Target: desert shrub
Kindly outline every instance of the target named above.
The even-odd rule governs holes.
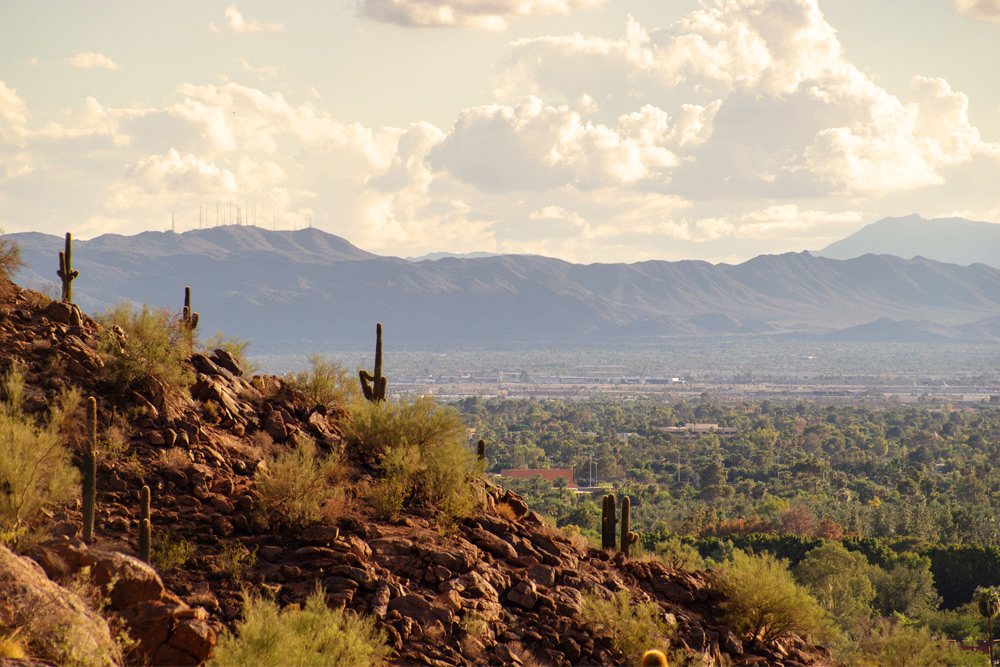
[[[584,606],[580,614],[583,621],[594,633],[610,634],[614,647],[627,657],[627,664],[638,665],[644,652],[650,649],[657,649],[665,652],[669,650],[672,629],[664,619],[663,613],[657,604],[651,602],[633,603],[627,591],[622,590],[615,593],[611,600],[604,600],[590,593],[584,594]]]
[[[217,349],[223,349],[235,358],[243,368],[246,378],[260,372],[260,365],[248,358],[247,351],[251,342],[235,336],[228,336],[221,331],[216,331],[214,335],[199,346],[200,350],[209,355]]]
[[[34,418],[24,413],[22,407],[25,388],[23,369],[15,364],[9,369],[0,382],[4,398],[0,405],[0,540],[16,543],[24,531],[25,523],[35,517],[46,505],[70,499],[75,495],[79,484],[79,474],[70,461],[70,452],[64,444],[61,432],[67,421],[73,398],[79,399],[79,394],[65,394],[45,419],[37,423]]]
[[[25,266],[25,264],[21,257],[20,249],[16,242],[12,240],[1,238],[4,233],[0,228],[0,279],[11,279],[14,274],[19,270]]]
[[[325,457],[318,454],[316,444],[311,438],[299,436],[297,448],[266,455],[263,465],[258,468],[255,479],[261,505],[272,523],[300,526],[315,522],[324,516],[327,507],[342,493],[331,484],[339,470],[338,460],[330,456]]]
[[[244,607],[241,620],[237,624],[235,635],[225,630],[220,637],[211,664],[221,667],[236,666],[259,667],[292,667],[320,665],[350,665],[363,667],[382,664],[390,652],[383,633],[375,628],[374,620],[344,610],[327,608],[325,601],[325,594],[320,588],[308,597],[303,609],[279,610],[277,603],[270,599],[244,594]]]
[[[896,667],[913,667],[929,665],[971,666],[988,664],[988,657],[978,653],[964,652],[952,645],[947,640],[934,636],[927,627],[916,628],[900,621],[883,618],[877,621],[869,635],[861,641],[861,652],[854,661],[856,664],[869,666],[892,665]]]
[[[317,405],[323,405],[329,408],[346,408],[357,394],[357,377],[340,364],[321,355],[313,353],[309,359],[310,369],[288,377],[289,381],[295,389],[303,394]]]
[[[654,552],[661,560],[677,569],[692,571],[693,570],[704,570],[705,562],[696,548],[690,544],[684,542],[676,536],[672,536],[665,540],[654,544]]]
[[[193,375],[183,362],[190,356],[191,349],[186,332],[177,315],[166,309],[160,308],[152,309],[146,304],[137,309],[129,302],[121,302],[98,318],[105,329],[100,342],[100,349],[105,358],[104,376],[114,384],[133,389],[151,390],[157,383],[173,389],[184,389],[193,379]],[[125,333],[122,337],[116,334],[115,327]]]
[[[152,565],[162,572],[181,567],[194,555],[195,547],[185,539],[176,537],[169,533],[158,532],[154,535],[151,547],[151,557]]]
[[[364,452],[381,467],[384,474],[382,482],[374,487],[373,492],[406,498],[414,495],[425,499],[440,511],[445,518],[451,520],[469,515],[479,503],[479,495],[470,478],[482,473],[475,452],[465,443],[465,430],[456,411],[450,407],[440,406],[427,396],[390,402],[357,401],[352,409],[351,418],[345,425],[345,435],[350,445]]]
[[[257,560],[256,547],[252,550],[248,549],[241,543],[226,544],[221,550],[218,559],[218,564],[221,570],[234,582],[243,582],[252,568],[256,565]]]
[[[768,643],[790,634],[795,634],[805,637],[825,632],[826,619],[823,610],[814,598],[794,581],[785,561],[777,559],[767,552],[751,556],[737,549],[731,559],[722,563],[713,572],[713,581],[729,598],[724,602],[725,620],[734,628],[747,636]]]

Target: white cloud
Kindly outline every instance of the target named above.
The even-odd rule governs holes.
[[[414,27],[465,27],[489,30],[505,30],[507,25],[506,19],[511,17],[552,14],[567,14],[574,10],[597,8],[608,0],[357,0],[356,8],[359,15],[379,21]]]
[[[446,169],[457,178],[486,191],[535,190],[565,186],[589,189],[615,184],[624,185],[646,179],[665,180],[665,169],[677,165],[677,158],[664,144],[673,130],[665,113],[653,107],[645,107],[639,112],[623,119],[617,128],[589,122],[568,106],[547,106],[535,97],[527,97],[518,106],[489,105],[464,110],[448,136],[430,156],[432,163]]]
[[[816,227],[824,225],[837,225],[858,223],[862,221],[861,213],[854,211],[833,212],[814,210],[801,210],[797,204],[771,205],[765,209],[739,215],[702,219],[694,222],[693,239],[703,242],[728,237],[742,239],[758,239],[779,236],[805,236]]]
[[[281,33],[285,32],[285,25],[275,23],[265,24],[258,20],[246,20],[235,3],[228,6],[225,11],[226,25],[232,32],[239,33],[256,33],[260,32]],[[217,25],[213,22],[209,22],[209,29],[213,32],[221,32],[222,28]]]
[[[241,70],[248,72],[255,75],[262,81],[268,81],[276,79],[282,74],[283,70],[277,66],[266,66],[254,67],[245,57],[239,57],[238,60]]]
[[[64,63],[77,68],[88,69],[100,68],[116,70],[120,67],[110,58],[102,54],[94,52],[86,52],[62,59]]]
[[[1000,22],[1000,0],[953,0],[956,7],[960,12],[967,14],[976,18]]]
[[[548,98],[575,99],[585,94],[599,101],[602,112],[595,120],[629,119],[648,105],[674,118],[676,140],[658,140],[678,157],[681,164],[669,171],[673,192],[699,200],[753,197],[788,197],[879,194],[941,183],[945,170],[978,154],[997,154],[998,146],[983,142],[968,118],[968,100],[942,80],[916,77],[908,100],[903,101],[885,91],[846,59],[834,29],[824,20],[816,0],[730,0],[713,4],[706,3],[669,27],[649,31],[630,18],[620,39],[579,35],[525,39],[511,43],[510,57],[497,83],[497,95],[506,101],[527,94]]]

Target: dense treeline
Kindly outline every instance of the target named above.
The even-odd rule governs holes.
[[[456,404],[468,423],[488,444],[489,471],[507,468],[573,468],[578,485],[601,484],[631,498],[633,529],[642,534],[641,548],[694,567],[724,562],[736,551],[772,554],[786,561],[799,582],[814,592],[856,650],[885,623],[905,623],[938,636],[967,641],[984,636],[985,626],[973,603],[977,588],[1000,585],[1000,535],[995,517],[1000,497],[1000,471],[992,466],[1000,451],[1000,407],[986,404],[972,410],[929,405],[874,407],[765,402],[724,405],[703,396],[701,400],[670,403],[593,401],[466,399]],[[597,538],[601,510],[593,498],[536,479],[503,481],[529,496],[532,506],[561,526]],[[707,422],[737,429],[734,437],[708,434],[692,437],[665,432],[662,427]],[[861,600],[856,609],[846,599]]]

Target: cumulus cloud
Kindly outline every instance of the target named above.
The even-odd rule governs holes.
[[[735,0],[704,5],[669,27],[648,30],[630,18],[620,39],[579,35],[515,40],[496,91],[502,100],[525,94],[573,99],[585,93],[600,101],[604,121],[631,116],[638,105],[649,105],[681,120],[689,118],[688,130],[677,129],[678,142],[660,142],[678,156],[681,164],[670,173],[674,192],[699,200],[720,197],[788,197],[881,194],[941,183],[945,170],[978,154],[996,154],[997,146],[984,142],[968,118],[968,99],[942,80],[915,77],[909,97],[903,101],[883,89],[846,59],[834,29],[824,19],[816,0]]]
[[[959,11],[979,19],[983,19],[993,21],[1000,22],[1000,1],[996,0],[954,0],[954,4]]]
[[[745,239],[756,239],[777,236],[802,236],[818,226],[858,223],[863,219],[861,213],[854,211],[832,212],[816,210],[802,210],[795,204],[771,205],[764,209],[738,215],[700,219],[692,224],[691,239],[702,242],[711,241],[726,237]]]
[[[86,52],[62,59],[64,63],[77,68],[88,69],[100,68],[116,70],[120,67],[110,58],[102,54],[94,52]]]
[[[224,14],[226,21],[225,27],[235,33],[256,33],[261,32],[282,33],[286,30],[284,24],[270,23],[264,23],[258,20],[246,20],[238,8],[236,3],[228,6]],[[209,22],[209,29],[213,32],[221,32],[223,28],[217,25],[213,22]]]
[[[528,97],[515,107],[494,104],[464,110],[448,136],[431,156],[432,162],[446,169],[458,178],[487,191],[534,190],[570,185],[582,189],[591,189],[612,184],[629,184],[645,179],[664,178],[663,170],[678,163],[677,157],[663,144],[676,132],[665,113],[653,107],[645,107],[639,112],[623,119],[616,128],[587,121],[575,110],[567,106],[547,106],[535,97]]]
[[[567,14],[574,10],[597,8],[608,0],[357,0],[356,8],[359,15],[375,20],[410,27],[465,27],[489,30],[503,30],[507,28],[506,19],[510,17],[551,14]]]

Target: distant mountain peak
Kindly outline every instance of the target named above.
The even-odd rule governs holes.
[[[1000,224],[982,221],[972,221],[958,217],[926,219],[917,214],[898,217],[888,217],[870,224],[844,239],[832,243],[815,255],[836,259],[851,259],[868,254],[883,255],[893,255],[907,259],[921,257],[937,261],[966,266],[977,262],[1000,268]]]

